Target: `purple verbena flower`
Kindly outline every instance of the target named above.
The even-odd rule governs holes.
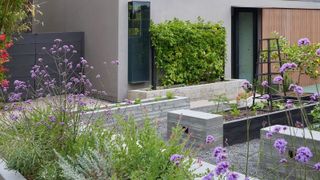
[[[22,93],[10,93],[9,98],[8,97],[9,102],[21,101],[21,99]]]
[[[228,171],[230,165],[229,164],[227,161],[221,161],[223,162],[219,162],[216,166],[215,171],[216,175],[219,175],[217,176],[224,174]]]
[[[269,85],[267,81],[264,81],[260,84],[264,87],[268,87],[268,85]]]
[[[222,147],[216,147],[213,151],[213,156],[216,160],[217,164],[218,163],[222,161],[224,161],[228,158],[227,157],[226,149]]]
[[[214,179],[214,175],[211,171],[210,173],[203,177],[202,180],[213,180]]]
[[[310,41],[308,38],[302,38],[298,40],[298,44],[299,46],[310,45],[311,42]]]
[[[183,159],[183,155],[178,154],[174,154],[170,157],[170,161],[176,165],[179,165],[181,160]]]
[[[320,48],[316,50],[316,55],[319,56],[320,56]]]
[[[263,94],[261,98],[266,100],[270,99],[270,98],[269,94],[264,94],[264,96]]]
[[[238,173],[234,172],[228,172],[227,177],[226,179],[229,180],[237,180],[241,177],[240,176]]]
[[[282,159],[278,162],[283,163],[287,163],[288,162],[287,159],[283,159],[285,158]]]
[[[49,116],[50,123],[51,122],[56,122],[56,117],[54,116]]]
[[[320,94],[318,93],[314,93],[311,97],[310,95],[310,99],[313,101],[318,101],[320,97]]]
[[[313,167],[315,170],[320,171],[320,162],[316,163]]]
[[[286,63],[284,64],[280,67],[280,68],[279,72],[282,73],[284,73],[288,70],[292,69],[297,68],[297,65],[294,63]]]
[[[242,84],[241,86],[244,90],[248,91],[252,89],[252,85],[249,81],[245,80]]]
[[[276,139],[273,146],[278,150],[279,154],[284,154],[285,150],[286,152],[287,145],[287,141],[284,139]]]
[[[301,163],[306,163],[313,157],[313,153],[311,151],[308,147],[302,147],[298,148],[296,153],[295,160]]]
[[[16,80],[14,81],[15,91],[20,90],[25,90],[27,87],[26,83],[22,81]]]
[[[215,140],[215,139],[212,135],[208,135],[206,138],[206,142],[205,140],[206,144],[210,144],[214,142]]]
[[[10,119],[14,121],[18,120],[18,116],[15,114],[13,113],[9,115]]]
[[[273,79],[273,83],[276,84],[281,84],[283,80],[283,77],[281,76],[277,76]]]
[[[289,109],[293,107],[294,106],[293,101],[289,99],[289,100],[286,101],[285,108]]]
[[[304,89],[300,86],[296,85],[293,90],[297,95],[302,95],[304,91]]]
[[[267,133],[266,131],[266,137],[267,139],[271,139],[273,135],[273,132],[272,131],[268,131]]]

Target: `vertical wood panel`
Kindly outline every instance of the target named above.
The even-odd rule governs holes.
[[[293,9],[270,9],[262,9],[262,38],[269,38],[272,32],[276,31],[281,35],[287,38],[290,44],[297,43],[300,38],[308,37],[312,43],[320,43],[320,10]],[[310,79],[306,76],[302,76],[300,85],[305,86],[315,84],[315,80]],[[297,73],[292,74],[295,80],[297,77]],[[320,81],[318,79],[318,84]]]
[[[311,41],[316,43],[320,42],[320,10],[316,10],[294,9],[263,9],[262,14],[262,27],[263,31],[262,34],[264,38],[270,37],[270,35],[273,31],[277,31],[288,39],[290,43],[296,43],[300,38],[304,37],[308,37]]]

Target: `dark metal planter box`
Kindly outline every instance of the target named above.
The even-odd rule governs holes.
[[[284,125],[289,125],[288,122],[286,112],[287,111],[291,117],[294,124],[298,121],[304,124],[301,111],[299,108],[294,108],[292,109],[284,110],[261,115],[254,116],[224,123],[223,128],[223,134],[224,146],[227,146],[245,142],[247,141],[247,121],[251,121],[250,125],[249,134],[249,140],[260,138],[260,129],[270,125],[277,125],[275,124]],[[313,120],[311,115],[308,115],[316,104],[311,104],[304,107],[304,108],[308,116],[309,122]]]

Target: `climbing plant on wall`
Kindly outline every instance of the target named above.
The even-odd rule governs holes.
[[[224,75],[224,64],[226,57],[226,31],[221,23],[216,23],[206,22],[199,18],[197,22],[184,21],[176,19],[157,24],[152,23],[150,31],[151,31],[151,36],[152,44],[155,49],[155,55],[157,68],[159,72],[161,84],[165,86],[177,84],[196,84],[202,81],[210,82],[220,80]]]

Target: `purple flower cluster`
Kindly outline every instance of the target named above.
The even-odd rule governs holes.
[[[284,139],[276,139],[276,141],[275,141],[273,146],[278,150],[279,154],[284,154],[285,150],[286,152],[287,145],[287,141]]]
[[[320,56],[320,49],[317,49],[316,51],[316,55],[319,56]]]
[[[275,125],[271,130],[266,133],[266,138],[270,139],[270,137],[271,139],[274,133],[278,133],[282,130],[286,130],[288,128],[285,126],[279,125]]]
[[[294,84],[290,84],[289,89],[289,90],[293,90],[297,95],[302,95],[304,91],[304,89],[300,86]]]
[[[230,164],[226,161],[221,161],[223,162],[219,162],[216,167],[215,170],[216,175],[218,176],[224,174],[229,170]]]
[[[294,63],[286,63],[281,66],[279,71],[281,72],[279,73],[284,73],[288,70],[292,69],[297,68],[297,65]]]
[[[301,163],[307,163],[313,156],[312,152],[311,151],[308,147],[302,147],[298,148],[296,153],[295,160]]]
[[[316,163],[313,167],[315,170],[320,171],[320,162]]]
[[[287,163],[288,162],[287,159],[283,158],[278,162],[283,163]]]
[[[234,172],[229,172],[227,175],[227,180],[237,180],[241,177],[240,176],[238,173]]]
[[[314,93],[314,94],[310,96],[310,99],[313,101],[318,101],[320,97],[320,94],[318,93]]]
[[[263,81],[261,84],[262,86],[266,88],[267,86],[268,88],[269,83],[267,81]]]
[[[75,50],[73,45],[62,45],[62,40],[60,39],[55,39],[54,42],[53,46],[48,50],[49,53],[56,56],[59,56],[59,54],[63,54],[71,52],[73,53],[77,53],[77,51]],[[45,50],[48,48],[44,47],[41,49]]]
[[[289,99],[286,101],[285,108],[289,109],[292,108],[293,108],[294,105],[293,100]]]
[[[22,93],[10,93],[8,99],[9,102],[12,102],[21,101],[22,95]]]
[[[26,90],[27,88],[27,86],[25,82],[17,80],[15,80],[14,83],[15,91],[22,90]]]
[[[283,80],[283,77],[281,76],[277,76],[273,79],[273,83],[276,84],[281,84]]]
[[[212,144],[215,140],[215,139],[212,135],[208,135],[206,138],[205,143],[208,144]]]
[[[214,175],[211,171],[210,173],[203,177],[202,180],[213,180],[214,179]]]
[[[310,41],[308,38],[302,38],[298,40],[298,45],[301,46],[310,45],[311,42]]]
[[[217,147],[215,148],[214,148],[213,152],[213,156],[216,160],[217,164],[218,163],[222,161],[225,161],[227,158],[227,152],[225,148],[221,147]]]
[[[249,91],[252,89],[252,85],[249,81],[245,80],[242,84],[241,86],[244,90]]]
[[[170,161],[176,165],[179,165],[181,160],[183,159],[183,155],[178,154],[174,154],[170,157]]]
[[[268,94],[264,94],[264,96],[263,94],[261,98],[266,100],[270,99],[270,95]]]

